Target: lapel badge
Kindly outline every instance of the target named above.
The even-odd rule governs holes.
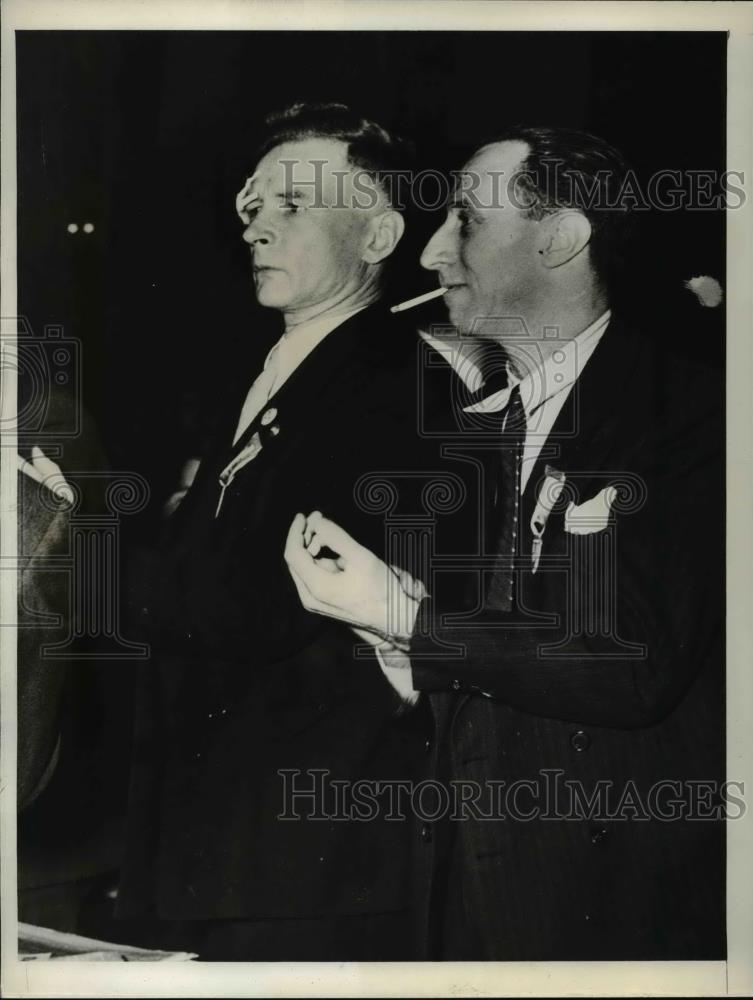
[[[547,464],[545,468],[545,477],[540,489],[535,509],[532,515],[530,525],[533,536],[532,553],[532,573],[536,573],[539,565],[543,543],[543,536],[548,518],[564,487],[566,479],[566,474]]]
[[[237,472],[256,457],[262,451],[262,445],[259,433],[255,431],[249,441],[221,472],[219,476],[221,491],[216,510],[215,517],[219,514],[226,490],[233,480]]]

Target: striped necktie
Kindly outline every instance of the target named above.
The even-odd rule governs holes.
[[[489,514],[487,536],[496,561],[490,583],[486,596],[485,606],[491,610],[511,611],[513,603],[514,561],[517,544],[520,501],[521,464],[526,432],[526,416],[517,384],[512,390],[508,404],[503,414],[501,446],[494,454],[494,459],[490,464],[490,480],[487,501]]]

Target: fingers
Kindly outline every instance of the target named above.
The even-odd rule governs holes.
[[[323,517],[320,511],[314,511],[305,519],[304,538],[304,543],[307,548],[310,547],[316,527]]]
[[[400,583],[401,591],[414,600],[421,601],[426,595],[426,590],[425,586],[421,580],[412,576],[409,572],[395,565],[391,565],[390,568],[397,577]]]
[[[371,554],[336,523],[324,517],[320,511],[314,511],[307,519],[307,529],[304,535],[309,553],[315,556],[326,546],[339,556],[338,567],[343,570],[348,562]]]
[[[291,523],[286,540],[284,552],[284,558],[289,565],[293,562],[299,561],[301,553],[305,554],[304,531],[306,524],[306,519],[303,514],[297,513]]]
[[[32,447],[32,458],[35,468],[44,476],[61,476],[61,470],[59,466],[45,455],[41,449],[36,445]]]
[[[75,495],[72,488],[67,482],[59,466],[45,455],[39,446],[35,445],[32,448],[32,465],[36,472],[42,477],[41,481],[58,497],[72,504],[75,500]]]
[[[344,568],[342,561],[343,560],[320,557],[316,559],[316,564],[317,568],[322,570],[331,574],[337,574],[342,572]]]
[[[16,458],[17,468],[23,473],[36,482],[41,483],[44,481],[44,477],[34,466],[31,462],[20,455],[16,454]]]
[[[261,207],[261,200],[253,187],[257,177],[257,173],[247,179],[242,189],[237,195],[235,204],[237,213],[243,222],[247,225],[251,222],[249,213],[250,209]]]
[[[306,547],[306,519],[300,512],[294,518],[289,529],[284,552],[284,557],[291,572],[295,571],[299,580],[304,581],[304,575],[312,586],[315,578],[312,574],[324,572],[328,574],[334,574],[340,572],[339,560],[328,558],[314,558],[317,553]]]

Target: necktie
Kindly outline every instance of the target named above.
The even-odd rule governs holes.
[[[243,405],[233,441],[233,445],[238,441],[253,420],[262,409],[271,396],[274,389],[278,373],[279,351],[279,342],[271,350],[267,356],[263,370],[251,386]]]
[[[526,431],[526,415],[521,399],[519,387],[515,386],[512,390],[509,402],[503,417],[501,447],[495,454],[496,460],[491,463],[489,488],[487,495],[490,522],[487,534],[495,557],[495,564],[490,584],[487,592],[485,606],[491,610],[511,611],[513,601],[514,560],[517,544],[520,498],[522,456]]]
[[[469,394],[466,405],[478,405],[488,398],[509,387],[510,379],[510,373],[508,363],[508,356],[504,350],[495,344],[484,345],[484,352],[473,357],[483,379],[481,388]]]

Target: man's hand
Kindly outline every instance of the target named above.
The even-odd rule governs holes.
[[[252,217],[250,213],[261,206],[261,201],[254,186],[257,178],[257,173],[247,179],[243,187],[236,196],[236,211],[240,219],[246,226],[250,224]]]
[[[20,471],[36,482],[43,484],[57,497],[72,506],[75,502],[75,495],[73,489],[66,480],[59,466],[45,455],[41,449],[35,445],[32,449],[32,461],[25,459],[17,454],[17,466]]]
[[[420,601],[426,593],[422,583],[413,579],[407,572],[389,566],[357,542],[344,530],[317,511],[307,517],[297,514],[289,531],[285,551],[285,558],[303,605],[307,610],[346,622],[365,638],[364,631],[402,648],[407,648],[414,627]]]

